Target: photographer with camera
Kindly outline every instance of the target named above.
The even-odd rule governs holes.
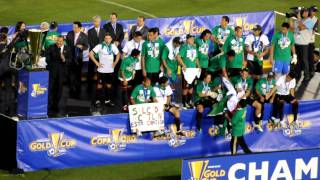
[[[311,79],[312,69],[314,68],[310,68],[309,55],[309,44],[311,40],[313,25],[313,24],[310,17],[309,19],[309,10],[306,8],[298,8],[298,10],[300,10],[297,14],[297,19],[295,22],[291,17],[290,22],[290,26],[291,28],[294,32],[295,44],[297,55],[297,62],[293,61],[291,62],[295,65],[295,69],[297,82],[300,81],[302,69],[304,72],[304,82],[308,81]]]

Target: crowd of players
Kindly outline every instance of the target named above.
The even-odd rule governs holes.
[[[233,27],[229,26],[229,16],[223,16],[219,25],[210,30],[204,30],[199,37],[189,34],[184,37],[176,37],[166,43],[162,40],[158,27],[149,28],[145,24],[145,19],[141,15],[137,19],[137,24],[130,29],[128,41],[124,42],[124,33],[122,25],[117,22],[118,13],[110,13],[110,21],[102,26],[100,16],[93,17],[93,27],[84,33],[81,22],[73,21],[73,29],[64,38],[58,31],[58,23],[41,23],[41,29],[43,33],[43,51],[42,55],[46,57],[47,67],[50,73],[49,78],[49,113],[59,113],[59,103],[61,99],[64,81],[68,83],[71,98],[79,98],[80,94],[83,59],[83,51],[89,49],[89,61],[87,79],[88,87],[93,86],[95,75],[97,78],[93,105],[96,111],[104,107],[114,106],[113,91],[115,80],[119,80],[122,99],[122,110],[128,113],[128,105],[155,102],[164,104],[165,110],[173,114],[179,136],[184,134],[181,130],[180,109],[176,102],[182,101],[182,108],[186,109],[195,108],[197,112],[196,119],[197,131],[201,132],[201,122],[205,108],[210,108],[214,111],[215,127],[220,128],[227,122],[227,134],[232,134],[232,143],[240,143],[248,152],[250,151],[243,142],[245,107],[250,104],[254,109],[254,126],[257,131],[263,131],[261,123],[264,111],[264,103],[273,103],[273,111],[270,121],[275,124],[280,123],[283,128],[287,125],[284,119],[283,111],[284,103],[291,103],[294,116],[293,124],[297,122],[298,102],[295,96],[295,87],[301,76],[301,71],[305,72],[301,83],[308,82],[319,69],[319,65],[314,66],[314,60],[319,61],[319,52],[315,51],[315,34],[318,25],[317,8],[302,9],[296,20],[290,19],[282,24],[280,31],[275,33],[270,43],[259,24],[254,26],[251,34],[244,39],[241,26]],[[7,28],[1,28],[1,56],[10,44],[17,51],[28,49],[27,32],[25,22],[18,22],[11,43],[7,37]],[[1,76],[1,88],[5,89],[12,85],[11,71]],[[264,75],[263,62],[267,58],[273,66],[272,71]],[[2,92],[1,105],[1,110],[4,114],[10,107],[3,97],[10,98]],[[182,99],[176,96],[176,90],[180,82],[182,87]]]

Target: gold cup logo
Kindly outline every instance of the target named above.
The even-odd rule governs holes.
[[[51,134],[51,141],[53,146],[54,152],[54,154],[58,154],[59,146],[60,146],[60,142],[63,136],[63,133],[55,133]]]
[[[120,142],[120,138],[122,130],[120,129],[115,129],[111,131],[111,135],[113,142],[118,143],[116,142]]]
[[[192,21],[187,20],[183,22],[184,27],[186,35],[187,34],[189,34],[191,30],[191,27],[193,23]]]
[[[209,161],[210,160],[205,160],[207,161],[198,161],[190,162],[188,163],[191,176],[191,179],[194,180],[201,180],[202,177],[204,172],[206,169],[208,165]]]

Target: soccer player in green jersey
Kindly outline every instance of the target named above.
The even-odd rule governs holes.
[[[182,44],[181,38],[179,37],[175,37],[172,41],[167,43],[163,50],[162,57],[162,63],[164,67],[164,72],[166,77],[167,76],[169,79],[170,83],[176,82],[177,78],[178,62],[176,58],[176,57],[179,53],[180,48]]]
[[[264,107],[264,103],[269,103],[273,104],[276,93],[271,90],[276,86],[276,82],[274,78],[274,74],[273,72],[269,72],[267,77],[265,78],[261,78],[257,83],[255,86],[256,97],[255,95],[255,97],[257,101],[261,104],[261,112],[263,118]],[[272,110],[275,111],[275,109]],[[275,107],[274,105],[273,108]]]
[[[197,112],[196,119],[197,121],[196,126],[198,131],[201,131],[201,122],[204,110],[206,107],[210,107],[211,108],[215,101],[216,95],[217,94],[213,92],[212,85],[211,75],[209,74],[205,74],[204,77],[203,81],[201,81],[197,84],[196,89],[196,91],[194,97],[194,101],[196,106]]]
[[[232,156],[237,154],[238,146],[239,145],[240,145],[244,152],[247,153],[252,153],[245,141],[244,136],[246,127],[245,124],[247,108],[246,109],[246,104],[245,100],[240,100],[240,102],[238,104],[238,108],[233,116],[231,121],[232,123],[232,137],[230,143],[230,148]]]
[[[293,33],[289,31],[290,25],[286,22],[282,24],[281,31],[274,34],[273,38],[272,39],[272,43],[270,51],[270,55],[269,59],[271,63],[272,65],[273,63],[273,70],[276,74],[276,79],[277,79],[282,75],[288,74],[290,71],[290,61],[295,62],[296,62],[297,58],[295,47],[295,42]],[[291,54],[293,54],[292,58]]]
[[[135,69],[136,63],[140,62],[139,61],[138,57],[139,59],[140,51],[137,49],[133,49],[131,52],[131,54],[122,60],[119,72],[118,77],[121,82],[122,98],[122,102],[123,106],[122,110],[125,112],[128,112],[128,95],[132,93],[127,91],[130,91],[132,88],[132,84],[135,74]]]
[[[229,35],[234,35],[234,31],[232,27],[228,26],[229,22],[229,17],[227,16],[222,16],[221,20],[220,25],[214,27],[212,31],[212,36],[211,38],[214,43],[214,55],[216,55],[220,53],[223,46],[226,40]]]
[[[151,28],[148,32],[148,41],[145,41],[142,46],[141,58],[142,66],[142,72],[144,77],[147,77],[151,79],[152,84],[154,84],[158,81],[159,77],[161,61],[161,55],[164,45],[163,41],[159,39],[156,39],[156,32],[155,28]]]
[[[253,85],[253,81],[251,77],[249,77],[248,68],[245,68],[241,70],[241,76],[237,76],[232,78],[231,80],[234,85],[235,88],[238,93],[244,92],[243,98],[242,96],[241,99],[244,99],[248,105],[252,105],[255,109],[254,118],[254,125],[257,130],[261,132],[263,131],[261,124],[261,105],[257,100],[253,99],[252,98]]]
[[[198,68],[200,67],[199,62],[197,49],[195,44],[194,43],[194,36],[189,34],[185,37],[187,38],[187,43],[183,45],[180,49],[179,53],[177,56],[178,61],[180,65],[181,65],[184,72],[187,73],[187,68]],[[182,84],[182,90],[183,88],[182,97],[182,102],[184,107],[187,108],[192,108],[193,106],[191,101],[193,92],[193,87],[195,79],[190,83],[189,81],[189,84],[185,78],[186,75],[183,75]]]
[[[143,80],[142,84],[139,85],[135,87],[131,95],[130,101],[132,105],[137,104],[141,104],[146,103],[157,102],[156,95],[154,90],[152,86],[151,85],[151,80],[147,77],[146,76]]]
[[[195,43],[197,47],[199,59],[199,63],[201,68],[201,73],[200,80],[203,80],[203,76],[207,73],[208,66],[209,64],[209,52],[210,42],[210,38],[212,34],[210,30],[206,29],[201,33],[200,37],[199,37],[195,39]]]
[[[244,39],[242,36],[242,27],[238,26],[235,29],[235,35],[230,35],[226,40],[223,46],[223,50],[225,53],[231,50],[234,50],[235,52],[235,56],[233,60],[232,61],[228,61],[227,67],[229,75],[229,77],[233,77],[239,75],[242,68],[246,67],[246,64],[244,56],[244,52],[245,48]]]

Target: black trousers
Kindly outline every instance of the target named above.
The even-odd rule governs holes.
[[[230,143],[230,150],[232,155],[238,154],[237,153],[238,148],[239,144],[240,146],[246,154],[247,153],[252,153],[250,149],[248,147],[243,136],[235,137],[237,136],[232,136]]]
[[[13,84],[17,84],[17,78],[16,80],[17,74],[17,72],[15,71],[9,71],[0,76],[0,113],[10,116],[12,116],[16,115],[16,95],[17,90],[16,86],[13,86]]]
[[[304,71],[304,78],[308,79],[309,77],[310,79],[309,59],[308,55],[309,47],[308,45],[295,45],[298,61],[295,71],[296,75],[297,83],[300,80],[302,71]]]
[[[284,103],[291,103],[295,98],[291,95],[279,95],[277,94],[275,98],[275,101],[273,105],[273,112],[272,116],[277,118],[278,114],[281,122],[283,120],[284,112]],[[298,102],[292,104],[292,110],[294,117],[294,121],[296,121],[298,112],[298,106],[299,106]]]
[[[81,62],[77,63],[74,63],[68,66],[67,69],[67,76],[69,77],[68,81],[70,92],[69,92],[71,97],[75,98],[79,98],[80,97],[81,89],[81,83],[82,67],[83,63]]]
[[[63,87],[65,76],[65,66],[63,65],[57,64],[50,68],[49,69],[49,111],[54,111],[58,112],[59,110],[59,103],[62,98]],[[66,106],[66,102],[61,102],[62,106],[60,107],[65,108]]]
[[[92,88],[94,84],[94,80],[93,80],[95,73],[95,69],[96,65],[92,62],[94,61],[89,60],[88,65],[87,80],[87,90],[88,92],[92,92]]]
[[[309,68],[310,74],[308,74],[312,77],[314,75],[315,71],[313,62],[314,58],[314,54],[313,52],[315,48],[315,44],[314,43],[310,43],[309,45],[308,52],[308,56]]]
[[[132,84],[133,88],[134,88],[142,83],[143,79],[142,70],[136,70],[135,72],[135,76],[133,80],[132,79]]]
[[[150,79],[153,86],[158,82],[159,78],[159,72],[155,73],[147,73],[147,77]]]

